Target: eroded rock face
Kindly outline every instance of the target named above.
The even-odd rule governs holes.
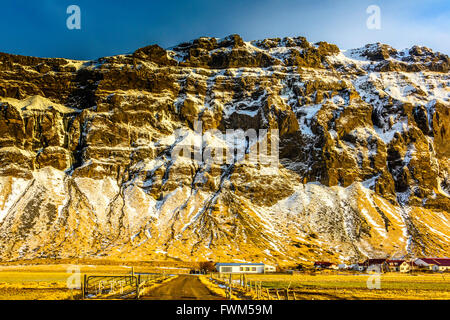
[[[302,37],[245,42],[236,34],[223,39],[202,38],[165,50],[156,45],[145,47],[132,54],[81,62],[64,59],[46,59],[0,54],[0,255],[2,260],[57,257],[105,257],[121,259],[159,259],[163,258],[268,261],[284,264],[314,259],[355,260],[362,257],[394,256],[449,255],[450,162],[450,118],[448,56],[418,46],[401,52],[386,45],[377,44],[342,52],[334,45],[323,42],[312,44]],[[199,121],[203,135],[202,150],[226,144],[225,139],[208,137],[207,131],[212,129],[224,135],[228,129],[279,131],[279,167],[274,171],[262,171],[267,165],[253,163],[248,156],[240,161],[214,163],[196,160],[186,154],[173,158],[173,150],[196,137]],[[261,142],[254,141],[238,145],[242,151],[263,147]]]

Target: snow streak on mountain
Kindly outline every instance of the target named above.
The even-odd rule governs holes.
[[[156,45],[142,48],[132,54],[102,58],[95,61],[38,58],[0,54],[0,259],[7,260],[58,257],[107,257],[111,259],[144,260],[174,258],[185,260],[262,261],[284,264],[314,259],[356,260],[362,257],[450,256],[450,92],[449,57],[418,45],[402,52],[384,44],[372,44],[358,49],[343,51],[334,45],[323,42],[312,44],[302,37],[245,42],[236,34],[223,39],[202,38],[165,50]],[[229,130],[279,130],[279,168],[273,172],[261,175],[262,164],[255,164],[247,158],[236,162],[207,163],[184,154],[174,159],[172,150],[190,139],[195,139],[195,122],[202,122],[202,132],[214,129],[224,134]],[[202,150],[220,144],[228,148],[226,140],[203,137]],[[261,141],[252,141],[237,148],[261,148]]]

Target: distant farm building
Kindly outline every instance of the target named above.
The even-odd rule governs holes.
[[[263,263],[216,263],[216,270],[220,273],[261,273],[276,272],[276,268],[273,266],[267,265]]]
[[[415,265],[419,267],[425,268],[432,271],[449,271],[450,269],[450,258],[419,258],[421,259],[416,259],[414,262]]]
[[[400,266],[400,267],[399,271],[403,273],[407,273],[411,272],[414,268],[414,266],[415,266],[413,261],[404,261]]]
[[[350,270],[359,271],[361,271],[359,272],[364,271],[365,267],[357,263],[355,263],[348,266],[349,271]]]
[[[329,269],[333,267],[334,265],[333,263],[324,261],[317,261],[314,263],[314,267],[317,269]]]
[[[366,259],[364,262],[348,265],[347,269],[361,272],[365,271],[370,272],[398,272],[407,273],[416,270],[440,272],[450,271],[450,258],[419,258],[421,259],[409,260],[409,261],[401,259]],[[324,264],[323,262],[316,262],[314,266],[318,267],[323,266],[330,269],[328,263]],[[341,270],[345,269],[344,263],[337,266]]]
[[[389,271],[393,272],[394,271],[398,272],[399,271],[401,266],[405,261],[406,260],[386,260],[386,265]]]
[[[386,263],[386,259],[368,259],[362,263],[359,264],[359,266],[363,266],[367,271],[382,272],[388,270],[387,264]]]
[[[345,270],[349,269],[349,266],[346,264],[340,264],[336,267],[340,270]]]

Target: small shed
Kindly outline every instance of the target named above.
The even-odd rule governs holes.
[[[346,264],[340,264],[337,266],[339,270],[345,270],[349,269],[349,266]]]

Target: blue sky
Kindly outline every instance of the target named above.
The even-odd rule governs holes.
[[[361,0],[284,0],[251,0],[245,1],[229,0],[225,1],[213,0],[158,1],[148,0],[109,1],[97,0],[0,0],[1,15],[0,24],[0,51],[4,52],[45,57],[63,57],[77,59],[88,59],[130,52],[140,47],[155,43],[166,48],[202,36],[222,37],[238,32],[245,40],[262,39],[267,37],[306,36],[309,41],[325,41],[337,44],[343,49],[359,47],[367,43],[382,42],[400,49],[417,44],[427,46],[450,55],[450,0],[399,1]],[[67,7],[74,4],[81,8],[81,30],[68,30],[66,26]],[[378,5],[381,10],[381,30],[369,30],[366,26],[367,15],[366,8],[370,5]]]

